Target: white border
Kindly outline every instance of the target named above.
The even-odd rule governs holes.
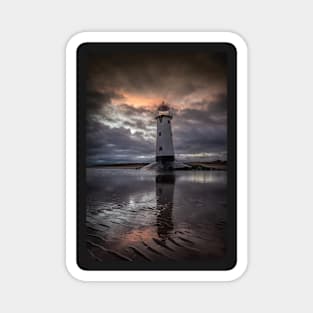
[[[247,119],[248,115],[247,104],[247,45],[239,35],[229,32],[84,32],[74,35],[69,41],[66,48],[66,265],[70,274],[77,279],[84,281],[230,281],[239,278],[245,271],[247,267],[247,228],[248,180]],[[86,271],[79,268],[76,262],[76,112],[76,50],[84,42],[227,42],[233,44],[237,50],[237,178],[237,264],[233,269],[226,271],[100,271]]]

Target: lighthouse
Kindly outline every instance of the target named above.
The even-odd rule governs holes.
[[[162,167],[171,168],[175,159],[171,123],[173,117],[170,110],[169,106],[163,102],[158,108],[157,114],[155,118],[157,123],[156,146],[156,162],[160,163],[164,166]]]
[[[157,112],[155,117],[157,125],[156,140],[156,147],[155,145],[156,153],[156,157],[155,161],[141,168],[145,170],[167,171],[171,171],[179,169],[190,169],[191,166],[175,159],[175,155],[174,151],[172,129],[172,125],[171,125],[173,117],[169,106],[163,102],[158,108]]]

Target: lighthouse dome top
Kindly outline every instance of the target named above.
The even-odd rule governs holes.
[[[168,117],[172,118],[172,115],[169,105],[167,104],[163,101],[159,106],[157,109],[157,114],[156,118],[164,116],[168,116]]]

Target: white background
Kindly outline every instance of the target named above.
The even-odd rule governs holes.
[[[92,312],[228,312],[232,311],[249,312],[312,312],[312,280],[313,276],[312,221],[313,215],[312,186],[312,145],[313,123],[312,74],[313,70],[312,9],[309,1],[187,1],[174,1],[50,1],[2,1],[0,8],[1,37],[0,56],[0,180],[1,220],[0,229],[1,253],[0,262],[1,312]],[[248,270],[240,280],[229,283],[81,283],[70,277],[64,266],[65,198],[65,160],[64,156],[65,138],[65,43],[76,32],[93,30],[148,31],[158,30],[187,31],[235,31],[245,38],[249,47],[250,166],[249,263]]]

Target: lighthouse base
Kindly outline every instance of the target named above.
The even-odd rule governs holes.
[[[156,161],[159,162],[171,162],[175,161],[175,159],[173,155],[170,155],[166,156],[156,156]]]
[[[143,167],[142,168],[142,169],[149,170],[166,171],[177,170],[186,169],[190,169],[191,167],[190,165],[174,160],[163,160],[165,159],[155,162],[151,163]]]

